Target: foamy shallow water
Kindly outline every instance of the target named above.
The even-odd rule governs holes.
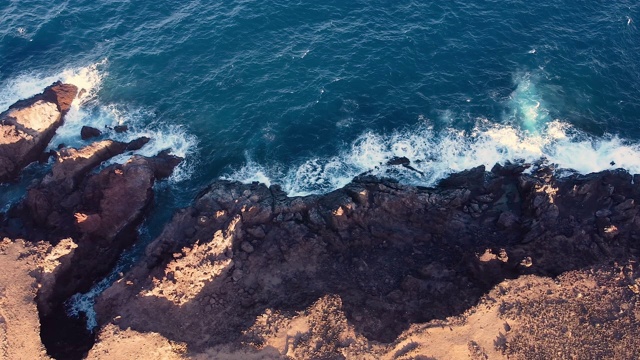
[[[450,174],[483,165],[489,170],[493,165],[511,162],[533,162],[542,161],[566,172],[590,173],[611,169],[623,168],[634,174],[640,172],[640,143],[609,134],[594,136],[576,128],[568,122],[550,118],[548,109],[536,86],[535,77],[528,73],[516,73],[514,77],[514,89],[508,98],[503,116],[499,119],[477,118],[472,129],[465,130],[446,127],[435,131],[434,121],[422,118],[420,123],[387,133],[365,131],[335,155],[324,157],[312,157],[293,164],[278,163],[266,165],[255,162],[247,152],[245,165],[222,175],[224,179],[235,180],[247,183],[256,181],[268,184],[279,184],[292,196],[299,196],[324,193],[344,186],[356,176],[365,172],[380,176],[389,176],[388,169],[394,169],[392,174],[404,183],[422,186],[432,186]],[[423,174],[396,166],[392,167],[385,165],[393,157],[405,157],[411,160],[411,165]]]
[[[414,128],[385,135],[369,132],[363,134],[340,154],[326,158],[313,158],[288,168],[280,164],[267,167],[248,159],[246,165],[222,177],[247,183],[256,181],[268,184],[280,184],[289,195],[296,196],[324,193],[344,186],[356,176],[365,172],[380,176],[389,176],[388,169],[394,169],[393,176],[405,183],[422,186],[433,186],[440,180],[453,173],[482,165],[489,169],[494,165],[520,161],[530,163],[540,161],[554,165],[558,169],[574,171],[583,174],[611,169],[623,168],[634,174],[640,172],[640,145],[614,136],[608,136],[597,138],[576,130],[566,123],[555,121],[548,124],[536,135],[510,126],[494,125],[482,119],[471,132],[449,130],[439,134],[429,127]],[[412,161],[411,165],[423,174],[400,167],[385,165],[392,157],[406,157]]]
[[[53,75],[26,73],[18,76],[0,85],[0,108],[5,109],[17,101],[37,94],[57,80],[78,86],[79,93],[65,119],[63,126],[58,129],[49,146],[50,149],[55,149],[60,144],[72,147],[83,147],[93,140],[83,141],[80,136],[82,126],[90,126],[101,130],[110,139],[126,142],[145,136],[152,140],[139,150],[118,156],[104,164],[123,163],[133,154],[153,156],[166,149],[170,149],[172,154],[185,158],[184,162],[179,165],[169,180],[176,183],[188,178],[193,174],[194,154],[197,150],[198,138],[190,134],[179,124],[169,124],[158,121],[152,111],[140,108],[131,108],[118,104],[102,104],[97,96],[103,80],[107,75],[108,60],[104,59],[96,63],[83,67],[66,69]],[[118,125],[128,125],[129,131],[117,134],[112,128]]]

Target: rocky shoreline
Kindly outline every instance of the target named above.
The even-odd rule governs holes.
[[[32,335],[18,346],[10,313],[37,304],[39,318],[29,323],[41,327],[40,335],[49,356],[57,358],[250,358],[254,359],[379,358],[397,359],[462,358],[637,358],[640,342],[634,335],[640,328],[640,273],[637,262],[640,249],[640,177],[622,170],[558,177],[551,166],[522,164],[475,168],[449,176],[432,189],[405,185],[391,179],[361,175],[341,189],[322,195],[289,198],[277,185],[249,184],[218,180],[202,191],[190,207],[177,212],[137,265],[101,295],[96,305],[100,328],[96,337],[82,329],[82,319],[70,319],[64,312],[64,301],[77,292],[86,291],[112,268],[119,255],[137,239],[135,230],[152,204],[154,180],[169,176],[181,159],[164,152],[150,158],[133,155],[125,164],[98,168],[108,158],[145,146],[144,137],[127,144],[108,140],[105,134],[82,130],[103,139],[80,149],[60,148],[50,173],[29,188],[26,198],[3,216],[0,233],[5,239],[0,250],[3,268],[22,269],[36,284],[21,290],[29,300],[24,304],[8,299],[12,278],[0,278],[0,354],[19,359],[22,349],[37,349],[22,358],[45,358],[43,347]],[[0,116],[3,133],[31,139],[18,149],[13,143],[0,142],[1,181],[10,181],[29,163],[41,159],[56,127],[60,125],[77,89],[56,83],[42,94],[18,103]],[[411,166],[408,159],[394,159],[388,166]],[[35,118],[52,126],[36,126]]]

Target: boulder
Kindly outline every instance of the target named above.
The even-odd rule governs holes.
[[[408,158],[404,157],[394,157],[387,161],[387,165],[410,165],[410,161]]]
[[[98,137],[103,133],[101,131],[95,128],[87,126],[83,126],[81,130],[81,137],[84,141],[91,138]]]

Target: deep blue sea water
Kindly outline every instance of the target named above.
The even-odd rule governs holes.
[[[467,0],[439,1],[255,1],[79,0],[75,1],[7,0],[0,2],[0,108],[36,93],[56,79],[72,82],[85,89],[54,142],[80,146],[79,129],[85,124],[101,127],[127,123],[133,131],[123,135],[106,134],[120,139],[146,134],[155,140],[140,152],[149,156],[166,147],[187,159],[171,180],[158,186],[158,207],[144,229],[154,235],[176,207],[186,206],[196,193],[215,178],[224,178],[280,184],[292,195],[326,192],[341,186],[363,171],[386,172],[384,164],[391,156],[407,156],[424,175],[396,169],[394,175],[408,183],[431,185],[446,174],[479,165],[521,159],[532,161],[542,158],[561,167],[587,173],[620,166],[640,174],[640,3],[636,1],[575,1]],[[16,185],[0,187],[2,202],[13,201],[41,169],[35,167]]]

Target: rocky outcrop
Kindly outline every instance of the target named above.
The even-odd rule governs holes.
[[[130,245],[136,238],[135,228],[141,221],[153,198],[153,185],[156,179],[169,176],[181,159],[165,152],[151,158],[138,156],[133,156],[124,164],[111,165],[94,174],[89,173],[105,161],[125,152],[139,149],[151,139],[139,138],[128,143],[106,140],[95,142],[80,149],[63,148],[55,153],[56,160],[48,174],[36,185],[29,189],[23,202],[11,209],[8,216],[12,221],[12,227],[4,230],[14,237],[20,236],[30,239],[45,240],[55,245],[62,239],[72,238],[76,246],[71,261],[73,265],[57,271],[51,291],[39,297],[41,315],[46,316],[57,306],[76,292],[88,290],[93,282],[108,272],[124,248]]]
[[[56,160],[50,173],[46,175],[39,185],[34,187],[29,190],[25,201],[26,213],[24,217],[27,222],[32,222],[36,224],[29,224],[28,229],[36,229],[42,226],[49,233],[62,232],[66,234],[72,233],[68,223],[61,222],[64,213],[69,215],[73,208],[78,206],[79,196],[78,188],[89,172],[103,162],[126,151],[139,149],[150,139],[140,138],[129,143],[125,143],[109,140],[105,140],[91,144],[79,150],[72,148],[63,148],[56,153]]]
[[[129,129],[127,125],[118,125],[114,127],[114,131],[117,133],[123,133],[128,131]]]
[[[75,293],[88,291],[95,281],[106,275],[115,264],[122,251],[133,243],[137,238],[136,228],[140,224],[153,200],[153,185],[156,179],[167,176],[167,171],[177,165],[182,159],[166,154],[162,154],[152,158],[134,156],[124,164],[115,164],[107,167],[98,173],[87,177],[79,188],[67,197],[67,202],[58,207],[53,207],[51,212],[43,218],[50,219],[54,213],[56,222],[48,222],[49,234],[53,241],[63,234],[70,234],[78,245],[69,260],[72,265],[57,272],[51,287],[52,291],[38,298],[39,310],[43,326],[43,341],[52,355],[65,358],[78,358],[92,345],[92,335],[86,332],[85,325],[82,319],[71,319],[67,317],[63,303]],[[27,208],[32,208],[32,204],[28,203]]]
[[[52,250],[32,272],[37,277],[38,289],[35,299],[42,327],[40,334],[49,354],[57,358],[78,358],[87,351],[92,344],[93,335],[87,332],[82,319],[71,319],[65,314],[64,301],[77,292],[87,291],[93,283],[109,272],[124,249],[132,244],[137,237],[136,227],[140,224],[153,200],[153,186],[155,181],[169,176],[182,159],[171,155],[168,150],[153,157],[132,156],[123,164],[114,164],[97,171],[105,161],[129,151],[138,150],[151,140],[143,137],[127,143],[109,140],[98,141],[79,149],[61,147],[51,153],[56,157],[50,172],[41,180],[30,187],[23,201],[12,208],[0,218],[0,233],[15,238],[23,238],[49,246]],[[19,170],[41,154],[61,124],[63,116],[69,109],[77,89],[73,86],[56,83],[37,96],[17,103],[2,115],[1,129],[6,136],[0,142],[0,165],[10,164],[0,170],[0,180],[7,180],[15,176]],[[2,283],[10,280],[1,278]],[[82,132],[87,135],[87,128]]]
[[[62,125],[64,116],[69,110],[78,90],[76,86],[68,84],[56,83],[45,89],[43,93],[18,102],[0,115],[0,182],[5,182],[14,179],[25,166],[39,159],[58,127]]]
[[[551,357],[637,358],[640,344],[634,335],[640,328],[640,273],[637,263],[640,250],[639,178],[621,170],[557,178],[553,168],[523,164],[470,169],[450,176],[433,188],[409,186],[363,174],[343,188],[321,196],[289,197],[278,187],[217,180],[198,195],[191,207],[178,211],[157,239],[150,244],[141,262],[103,294],[96,305],[101,329],[96,347],[82,319],[68,318],[63,304],[73,293],[86,291],[112,268],[121,252],[136,239],[136,228],[152,203],[154,180],[168,176],[182,159],[163,152],[154,157],[132,156],[126,163],[99,167],[108,159],[143,146],[150,139],[140,138],[127,144],[105,139],[80,149],[60,148],[49,174],[29,188],[26,198],[1,218],[0,232],[32,240],[35,244],[5,239],[0,245],[0,354],[7,357],[47,358],[34,335],[38,332],[50,356],[63,358],[131,358],[416,358],[423,356],[477,359]],[[0,142],[0,174],[9,180],[37,154],[43,151],[73,99],[71,88],[56,83],[42,94],[17,104],[2,115],[2,131],[10,136]],[[386,164],[414,170],[407,158],[393,158]],[[39,321],[29,316],[37,306]]]
[[[180,162],[179,158],[166,154],[153,158],[134,156],[124,164],[114,164],[86,178],[77,189],[68,190],[73,183],[73,175],[81,172],[84,165],[81,161],[63,177],[56,181],[57,174],[65,173],[61,168],[59,173],[54,170],[43,181],[41,186],[30,190],[21,210],[24,221],[35,220],[26,225],[33,237],[40,234],[53,243],[63,236],[73,238],[78,245],[72,260],[74,266],[58,275],[52,298],[46,299],[46,303],[59,304],[77,291],[86,291],[97,278],[106,274],[114,264],[122,250],[131,244],[136,238],[135,228],[140,222],[153,199],[153,186],[155,179],[165,177],[166,168],[172,168]],[[93,149],[100,154],[104,148],[99,146]]]
[[[551,168],[543,167],[524,175],[525,166],[497,166],[489,172],[481,167],[453,175],[431,189],[403,185],[392,180],[361,176],[345,187],[325,195],[289,198],[276,186],[217,181],[199,195],[192,207],[182,210],[147,249],[146,260],[104,293],[97,306],[102,324],[111,322],[123,329],[159,333],[169,340],[185,343],[193,354],[225,344],[261,343],[247,331],[267,312],[303,311],[323,296],[339,296],[341,310],[355,333],[371,341],[392,342],[414,324],[442,320],[464,313],[500,282],[528,275],[553,276],[614,261],[634,262],[640,250],[638,213],[639,186],[625,170],[556,178]],[[339,357],[340,339],[332,339],[333,350],[318,357]],[[637,273],[620,286],[636,286]]]

